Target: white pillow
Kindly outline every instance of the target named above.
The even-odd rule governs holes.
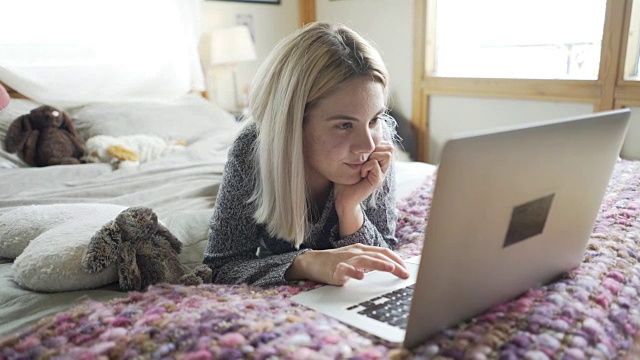
[[[179,259],[181,263],[193,269],[202,264],[204,254],[208,241],[209,223],[214,210],[210,209],[208,210],[190,210],[175,212],[165,219],[166,223],[165,225],[171,232],[175,236],[183,243],[182,251],[179,255]]]
[[[117,281],[117,272],[114,264],[99,274],[90,274],[84,271],[81,261],[90,239],[103,225],[112,220],[126,207],[109,204],[57,204],[20,207],[5,214],[0,217],[0,248],[3,256],[18,254],[12,266],[15,281],[21,286],[31,290],[45,292],[59,292],[99,287]]]
[[[0,257],[13,259],[19,256],[29,244],[29,242],[49,230],[70,220],[77,219],[90,219],[105,213],[109,215],[120,212],[126,208],[118,205],[106,204],[89,203],[87,204],[63,204],[22,206],[8,212],[0,216]]]
[[[198,95],[188,95],[170,102],[165,101],[161,102],[134,102],[100,103],[91,104],[78,108],[69,110],[77,130],[87,139],[97,135],[105,135],[117,137],[128,135],[154,135],[167,140],[183,140],[190,144],[205,135],[215,132],[229,132],[237,127],[234,116]]]

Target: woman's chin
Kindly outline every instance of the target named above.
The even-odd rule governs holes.
[[[337,181],[335,181],[333,182],[339,184],[344,185],[354,185],[360,182],[363,179],[358,175],[360,174],[356,174],[356,175],[342,178]]]

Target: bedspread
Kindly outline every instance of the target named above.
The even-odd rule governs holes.
[[[364,359],[386,358],[519,359],[583,359],[587,358],[606,359],[620,358],[628,351],[640,326],[640,243],[640,163],[622,160],[617,163],[581,265],[553,283],[530,290],[518,298],[493,307],[482,314],[435,335],[420,346],[410,351],[355,330],[335,320],[289,301],[291,295],[319,285],[311,282],[268,288],[243,286],[203,285],[196,287],[158,285],[143,293],[133,292],[126,298],[106,302],[86,301],[65,312],[43,319],[38,323],[0,341],[0,358],[28,358],[62,356],[88,359],[106,355],[110,358],[146,357],[187,359],[288,358],[294,359],[341,358]],[[420,254],[426,216],[430,203],[433,178],[428,178],[418,191],[399,202],[398,251],[404,258]]]

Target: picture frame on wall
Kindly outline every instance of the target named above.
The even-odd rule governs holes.
[[[249,3],[268,4],[275,5],[279,5],[281,1],[282,0],[208,0],[211,1],[221,1],[232,2]]]

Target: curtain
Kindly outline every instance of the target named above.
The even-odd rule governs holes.
[[[65,108],[96,102],[155,100],[160,101],[174,99],[194,90],[204,90],[204,79],[198,53],[200,10],[200,0],[0,0],[0,81],[36,101]]]

